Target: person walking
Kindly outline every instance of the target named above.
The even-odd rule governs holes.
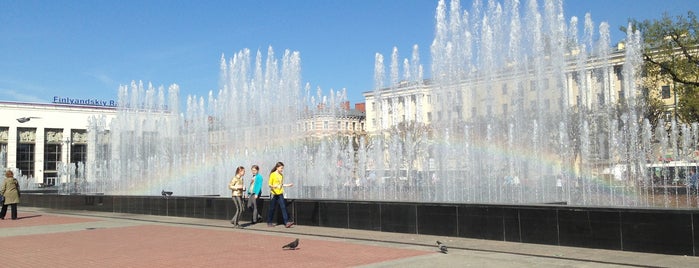
[[[272,170],[269,177],[270,196],[271,196],[270,204],[267,221],[268,226],[272,227],[274,226],[272,222],[274,217],[276,207],[276,203],[278,203],[281,211],[284,223],[286,228],[291,228],[295,223],[289,220],[286,208],[286,205],[284,197],[284,187],[293,187],[293,183],[284,184],[283,179],[283,174],[284,164],[281,162],[277,162],[275,166]]]
[[[248,209],[252,208],[253,211],[251,223],[254,224],[262,221],[262,217],[258,210],[258,200],[261,195],[262,191],[262,187],[263,179],[262,175],[259,174],[259,165],[252,165],[251,169],[252,177],[250,185],[247,192],[248,196],[248,201],[247,205]]]
[[[0,219],[4,220],[7,210],[8,205],[12,206],[11,207],[11,219],[14,220],[18,219],[17,212],[17,205],[20,201],[20,189],[18,181],[14,177],[14,173],[10,170],[6,170],[5,175],[5,179],[1,188],[0,189],[0,195],[4,196],[4,201],[2,205],[2,209],[0,211]]]
[[[232,179],[229,184],[229,188],[232,192],[232,199],[236,210],[231,222],[234,226],[234,228],[241,228],[239,221],[243,211],[244,207],[242,198],[244,190],[244,186],[243,177],[245,173],[245,168],[241,166],[237,167],[235,176]]]

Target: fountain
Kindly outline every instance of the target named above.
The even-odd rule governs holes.
[[[288,50],[278,59],[271,46],[265,54],[244,49],[229,58],[221,57],[219,90],[206,96],[188,96],[185,109],[180,110],[179,86],[161,87],[136,82],[119,88],[119,114],[107,128],[104,117],[91,120],[89,137],[96,145],[97,160],[85,168],[88,191],[117,195],[159,195],[164,189],[177,196],[228,195],[227,184],[237,166],[260,165],[264,176],[278,160],[286,163],[285,179],[296,184],[285,192],[291,198],[334,199],[460,203],[501,203],[510,204],[561,203],[589,206],[622,206],[645,207],[698,206],[695,192],[679,196],[670,185],[681,186],[680,171],[656,181],[647,166],[657,150],[674,152],[673,159],[690,160],[686,153],[697,147],[699,127],[672,122],[671,134],[643,119],[643,103],[637,99],[641,44],[638,32],[628,32],[623,66],[617,68],[612,59],[608,24],[600,23],[597,37],[591,16],[585,15],[583,38],[578,37],[578,19],[564,20],[561,1],[546,1],[541,8],[538,1],[530,0],[523,6],[516,0],[501,3],[475,1],[471,11],[463,11],[458,0],[452,0],[448,6],[443,0],[437,5],[435,37],[432,46],[431,80],[425,82],[417,46],[401,66],[397,48],[391,56],[387,84],[383,55],[376,54],[374,99],[378,108],[366,114],[377,119],[377,131],[353,136],[333,135],[316,138],[307,135],[306,119],[324,116],[342,117],[348,112],[340,106],[347,98],[344,90],[328,92],[301,83],[300,54]],[[432,96],[416,95],[413,106],[389,93],[412,87],[430,87]],[[397,114],[425,114],[428,100],[432,108],[430,122],[418,115],[403,121]],[[617,72],[624,77],[621,88],[614,88],[613,73]],[[591,59],[595,60],[593,79],[587,79]],[[619,171],[620,176],[604,177],[603,171]]]

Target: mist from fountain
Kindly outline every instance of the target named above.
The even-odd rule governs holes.
[[[641,39],[638,32],[627,32],[625,62],[621,71],[613,66],[608,24],[600,23],[597,38],[590,14],[585,15],[583,38],[578,38],[578,18],[564,19],[561,1],[547,0],[541,8],[537,0],[530,0],[522,7],[518,0],[474,2],[470,12],[461,9],[459,0],[439,1],[436,11],[435,37],[431,46],[431,81],[424,81],[418,46],[414,46],[410,59],[400,60],[398,49],[394,48],[387,73],[383,55],[376,53],[373,95],[377,106],[373,111],[379,130],[368,135],[330,135],[319,138],[308,134],[310,129],[327,128],[315,125],[324,120],[331,124],[349,112],[340,105],[346,100],[345,90],[324,92],[301,83],[300,53],[287,51],[278,59],[270,46],[266,54],[245,49],[228,58],[221,56],[219,90],[206,96],[188,96],[185,110],[179,110],[179,88],[175,84],[166,89],[136,82],[119,88],[119,114],[107,128],[104,118],[91,120],[89,133],[99,159],[86,168],[91,191],[123,195],[158,195],[163,189],[182,196],[205,195],[229,196],[226,186],[237,166],[260,165],[264,177],[277,161],[285,162],[285,179],[296,184],[284,191],[289,198],[343,199],[465,203],[562,203],[591,206],[675,206],[682,201],[667,188],[659,192],[645,163],[659,151],[675,151],[674,159],[690,160],[686,153],[697,147],[697,124],[679,126],[672,120],[671,134],[643,119],[644,104],[637,100]],[[430,95],[416,94],[407,100],[391,93],[405,88],[431,88]],[[616,170],[623,168],[622,176],[601,177],[600,170]],[[621,88],[615,88],[611,76],[616,71],[624,76]],[[696,194],[687,194],[685,204],[696,204]],[[663,177],[662,185],[671,185],[674,178]],[[595,59],[593,76],[589,74],[590,59]],[[569,89],[574,82],[578,92]],[[429,120],[418,115],[431,114]],[[399,119],[400,111],[408,116]]]

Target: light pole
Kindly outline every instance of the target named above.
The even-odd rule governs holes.
[[[72,192],[74,187],[71,186],[71,166],[72,168],[71,159],[71,147],[72,141],[70,137],[67,137],[63,142],[66,146],[66,163],[65,167],[66,173],[66,182],[68,186],[68,191]]]
[[[674,112],[675,122],[678,122],[678,106],[677,91],[677,87],[676,82],[673,82],[673,86],[674,102]]]

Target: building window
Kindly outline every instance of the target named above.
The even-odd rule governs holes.
[[[59,163],[61,163],[61,155],[62,157],[61,151],[62,145],[53,143],[49,144],[47,143],[44,147],[44,181],[46,184],[46,180],[50,178],[53,179],[57,178],[58,176]]]
[[[35,155],[36,129],[32,128],[18,128],[17,130],[18,134],[17,139],[16,160],[16,164],[22,175],[29,177],[33,177],[34,173]]]
[[[623,80],[623,66],[617,65],[613,67],[614,71],[615,74],[619,81]]]
[[[504,116],[507,117],[508,115],[508,105],[506,104],[502,104],[502,111]]]
[[[62,150],[64,141],[63,138],[63,129],[45,129],[45,133],[44,160],[44,175],[43,180],[44,184],[50,185],[55,184],[55,182],[58,177],[58,171],[60,168],[60,163],[62,163]]]
[[[328,121],[324,121],[323,124],[323,129],[325,130],[329,129],[329,123]]]
[[[21,174],[30,177],[34,177],[35,149],[35,144],[17,144],[17,159],[16,161],[17,167],[21,172]]]
[[[72,164],[82,163],[86,163],[87,159],[87,145],[85,144],[76,144],[71,146],[71,159],[70,159]]]
[[[507,85],[506,83],[502,85],[502,95],[507,95],[507,90],[508,92]]]
[[[87,163],[87,130],[77,129],[79,130],[71,130],[71,139],[72,145],[69,147],[70,151],[70,162],[74,164],[81,163]],[[157,149],[156,147],[160,139],[158,133],[153,131],[143,132],[143,139],[146,143],[142,145],[144,149],[151,152],[155,152]]]
[[[5,143],[0,143],[0,166],[3,167],[7,167],[7,144]]]
[[[664,85],[666,86],[662,86],[661,91],[662,99],[667,99],[671,98],[670,86],[668,85]]]
[[[337,130],[341,130],[341,122],[339,121],[337,121]]]
[[[8,141],[7,137],[9,136],[9,127],[0,127],[0,168],[3,167],[7,167],[7,147]]]
[[[108,159],[111,154],[111,145],[107,142],[110,136],[109,131],[105,131],[97,133],[97,138],[95,154],[95,159]],[[93,171],[97,179],[98,178],[108,178],[108,172],[110,169],[110,161],[109,160],[102,162],[103,161],[92,162],[95,164],[95,168]]]

